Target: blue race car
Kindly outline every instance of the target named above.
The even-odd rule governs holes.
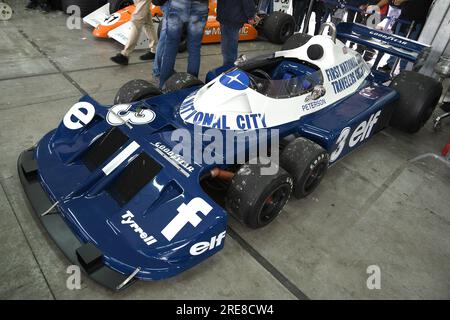
[[[169,79],[163,91],[143,80],[134,80],[126,84],[118,91],[113,106],[105,107],[87,96],[71,107],[58,127],[44,136],[33,148],[23,152],[18,159],[19,176],[34,211],[54,240],[71,261],[81,266],[90,277],[112,290],[124,288],[136,279],[157,280],[173,276],[199,263],[223,248],[229,213],[251,228],[263,227],[275,219],[292,194],[297,198],[305,197],[317,187],[329,166],[364,143],[384,127],[393,126],[411,133],[418,131],[429,118],[441,94],[442,86],[435,80],[411,71],[403,72],[386,85],[389,76],[370,68],[357,52],[345,46],[347,40],[414,62],[420,60],[427,47],[417,42],[372,30],[360,25],[342,23],[336,28],[328,23],[330,33],[311,37],[296,33],[281,50],[267,56],[250,59],[241,56],[234,67],[215,69],[208,73],[206,83],[186,74],[176,74]],[[252,147],[263,140],[259,134],[265,131],[271,138],[266,141],[271,147],[270,159],[279,152],[279,161],[272,161],[273,172],[265,175],[262,169],[268,164],[253,161]],[[211,142],[223,136],[233,151],[210,148]],[[207,150],[212,161],[200,161],[195,157],[199,151],[204,154]],[[182,152],[176,151],[183,139],[194,143]],[[239,140],[245,144],[235,152]]]

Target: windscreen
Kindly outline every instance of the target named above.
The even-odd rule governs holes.
[[[296,97],[312,91],[316,85],[323,85],[323,77],[321,71],[315,71],[311,73],[298,74],[294,73],[286,72],[280,77],[274,79],[268,72],[256,69],[258,70],[248,71],[246,73],[249,79],[249,88],[269,97],[278,99]]]

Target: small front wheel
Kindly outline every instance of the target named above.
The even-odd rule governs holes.
[[[121,87],[118,91],[114,99],[114,104],[119,104],[130,103],[156,96],[161,94],[161,91],[154,85],[148,81],[139,79],[135,79],[128,82]]]
[[[180,73],[175,73],[167,79],[167,80],[164,84],[163,88],[163,92],[168,93],[188,88],[195,86],[204,85],[204,83],[196,77],[188,73],[184,72],[178,72]]]

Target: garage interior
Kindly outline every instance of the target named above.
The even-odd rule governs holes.
[[[151,81],[151,63],[138,60],[139,53],[132,54],[129,67],[114,65],[109,59],[122,48],[117,42],[94,39],[89,28],[83,26],[81,30],[69,30],[66,25],[67,16],[61,12],[42,13],[23,10],[26,0],[15,0],[13,4],[16,10],[11,21],[0,21],[0,157],[0,299],[309,299],[450,299],[450,167],[433,157],[416,158],[427,153],[439,154],[450,138],[450,121],[444,121],[441,130],[434,132],[431,119],[418,134],[411,135],[389,128],[376,135],[364,146],[330,168],[318,189],[310,196],[301,200],[291,199],[280,216],[264,229],[250,230],[231,217],[224,249],[199,265],[173,278],[152,282],[139,281],[123,291],[111,292],[83,276],[81,290],[69,290],[66,286],[68,261],[30,211],[18,177],[16,163],[19,153],[32,146],[46,133],[57,126],[67,110],[86,93],[101,103],[110,106],[119,87],[127,81],[138,78]],[[201,80],[210,68],[221,64],[220,44],[202,46]],[[239,43],[240,54],[262,54],[279,50],[280,46],[263,41]],[[381,288],[372,290],[367,287],[368,266],[379,266],[381,273]],[[176,69],[185,70],[187,52],[177,56]],[[437,108],[432,119],[443,112]]]

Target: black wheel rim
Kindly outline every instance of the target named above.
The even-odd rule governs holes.
[[[266,198],[261,208],[258,218],[261,224],[264,225],[268,223],[274,219],[278,214],[284,206],[289,197],[290,191],[290,185],[281,185],[269,194]]]
[[[308,193],[312,191],[318,185],[324,174],[326,167],[327,167],[326,163],[322,162],[323,163],[320,163],[309,172],[308,176],[304,185],[304,193]]]

